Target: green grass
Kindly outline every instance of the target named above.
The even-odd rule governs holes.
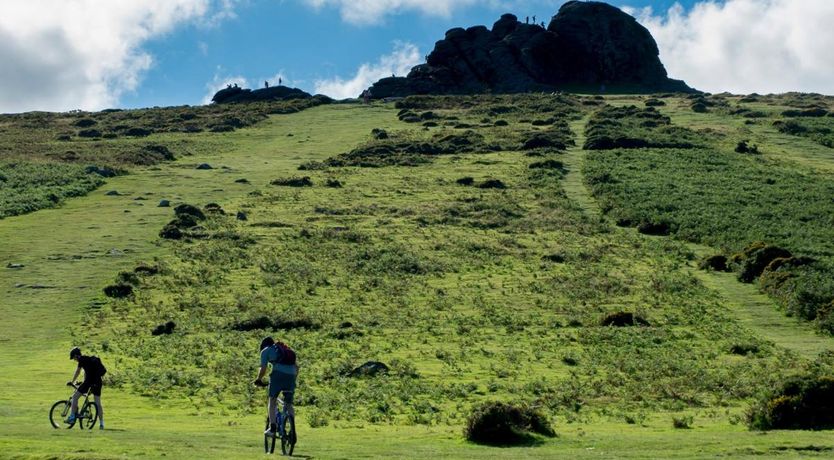
[[[53,206],[68,198],[83,195],[103,184],[104,180],[96,174],[90,174],[81,166],[51,162],[41,163],[27,162],[0,163],[0,218],[8,216],[22,214],[36,210]]]
[[[232,325],[262,315],[275,319],[307,319],[319,327],[277,332],[300,352],[301,368],[298,410],[301,430],[298,454],[321,458],[392,457],[486,458],[498,455],[516,458],[664,457],[673,458],[831,455],[828,432],[776,432],[763,436],[744,428],[744,412],[757,395],[789,375],[829,365],[783,346],[747,324],[730,308],[723,287],[706,284],[691,270],[695,251],[680,242],[622,231],[591,214],[577,174],[584,160],[579,150],[534,152],[534,158],[517,151],[461,153],[439,156],[427,165],[297,171],[301,164],[324,161],[367,141],[373,127],[393,133],[413,127],[398,120],[393,106],[323,106],[287,116],[274,116],[253,127],[226,134],[194,133],[195,150],[194,155],[107,180],[120,196],[106,196],[102,190],[67,201],[63,207],[0,220],[0,263],[22,263],[25,268],[0,272],[3,358],[0,371],[7,427],[0,441],[3,455],[38,458],[199,457],[247,458],[260,453],[263,396],[248,385],[256,370],[255,348],[263,332],[237,332]],[[102,355],[109,370],[104,402],[109,429],[103,433],[57,432],[47,427],[46,411],[51,402],[63,396],[72,367],[64,355],[72,342]],[[559,436],[534,446],[509,449],[481,447],[463,441],[463,426],[473,406],[488,400],[528,402],[544,411]],[[198,205],[217,202],[228,212],[203,224],[205,238],[175,242],[158,239],[158,231],[174,216],[170,208],[155,207],[159,199]],[[142,262],[160,265],[161,274],[142,279],[132,300],[107,300],[100,289]],[[500,103],[493,100],[456,107],[451,97],[435,108],[426,100],[420,110],[432,110],[474,125]],[[393,366],[389,377],[355,381],[339,373],[372,358]],[[614,328],[598,326],[605,314],[629,310],[647,318],[652,327]],[[530,115],[499,111],[513,133],[550,129],[522,121]],[[268,185],[273,179],[309,175],[314,187],[297,188]],[[178,324],[171,336],[151,336],[152,328],[171,319]],[[758,344],[758,353],[746,356],[731,354],[732,345]],[[484,124],[475,129],[489,142],[505,133]],[[572,110],[558,115],[578,134],[582,125]],[[530,164],[550,160],[568,170],[529,168]],[[501,179],[507,189],[479,189],[487,179]],[[691,429],[674,429],[673,420],[691,419]],[[343,188],[325,187],[327,179],[339,179]],[[473,177],[474,186],[457,185],[461,177]],[[236,211],[246,212],[248,221],[235,220]],[[203,161],[217,169],[194,170]]]

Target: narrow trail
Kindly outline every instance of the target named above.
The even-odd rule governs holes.
[[[807,359],[813,359],[825,351],[834,350],[834,338],[821,335],[809,324],[785,316],[770,298],[758,291],[755,285],[738,282],[733,273],[708,272],[697,269],[696,262],[691,262],[690,272],[707,287],[719,293],[729,311],[736,317],[739,322],[762,338],[790,350]],[[586,152],[582,147],[586,141],[585,128],[589,117],[570,122],[570,129],[575,133],[576,145],[568,149],[563,158],[563,162],[568,172],[563,183],[566,195],[590,216],[602,216],[600,207],[585,184],[582,170],[585,162]],[[712,248],[690,243],[685,243],[699,257],[719,252]],[[617,227],[621,231],[636,231]]]

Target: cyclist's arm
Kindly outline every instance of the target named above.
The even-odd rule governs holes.
[[[73,376],[71,380],[71,382],[75,382],[80,373],[81,369],[81,367],[82,366],[78,365]]]
[[[257,377],[255,380],[257,381],[261,381],[265,374],[267,369],[267,366],[261,366]]]

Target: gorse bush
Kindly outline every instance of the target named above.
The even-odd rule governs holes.
[[[464,434],[467,440],[481,444],[510,446],[512,445],[527,444],[534,440],[533,434],[554,437],[555,433],[545,416],[540,412],[525,405],[515,405],[498,402],[490,402],[475,408],[468,419]]]
[[[786,429],[800,429],[821,430],[834,428],[834,376],[816,376],[796,377],[789,380],[774,391],[766,395],[750,408],[747,417],[748,426],[752,429],[761,430]]]

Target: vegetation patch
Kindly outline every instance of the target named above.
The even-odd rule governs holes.
[[[649,322],[643,318],[631,312],[615,312],[607,315],[603,318],[600,324],[603,326],[623,327],[634,326],[650,326]]]
[[[815,430],[834,429],[834,377],[827,376],[815,376],[797,377],[789,380],[774,391],[766,395],[749,409],[747,421],[750,428],[758,430],[792,429]]]
[[[467,440],[480,444],[503,446],[526,445],[536,442],[534,435],[540,435],[554,438],[556,434],[546,417],[538,411],[525,405],[517,405],[498,402],[488,402],[476,408],[468,419],[464,434]]]
[[[818,322],[825,331],[829,322],[819,314],[834,297],[834,259],[834,230],[829,221],[834,211],[834,177],[794,167],[777,168],[770,161],[758,157],[711,149],[658,149],[636,150],[591,151],[585,164],[586,179],[602,210],[616,221],[626,225],[644,222],[668,222],[671,236],[724,249],[724,254],[739,254],[728,263],[744,282],[760,280],[759,285],[792,315]],[[796,265],[802,259],[792,258],[793,254],[813,256],[817,263]],[[768,235],[768,244],[752,244],[762,236]],[[777,259],[788,259],[775,262],[772,273],[766,268]]]
[[[49,161],[43,162],[22,161],[6,162],[0,161],[0,218],[28,213],[40,209],[58,206],[68,198],[82,196],[104,184],[103,176],[80,165],[53,162]]]
[[[313,182],[309,176],[305,176],[301,177],[292,177],[275,179],[270,182],[271,185],[279,186],[296,187],[313,187]]]
[[[378,167],[395,165],[408,166],[414,166],[427,163],[433,156],[466,153],[483,153],[502,149],[498,144],[488,144],[482,135],[470,130],[459,132],[444,131],[435,132],[430,138],[424,138],[412,132],[399,132],[382,139],[375,139],[351,151],[329,159],[325,163],[329,166],[339,167],[346,166]]]
[[[587,150],[608,150],[622,148],[628,149],[645,148],[693,148],[701,144],[696,133],[688,129],[671,125],[671,119],[651,107],[642,109],[635,106],[616,107],[608,106],[594,113],[586,127],[586,133],[587,139],[583,147]]]
[[[809,118],[784,120],[778,120],[773,123],[774,126],[779,132],[795,136],[808,138],[817,143],[826,147],[834,148],[834,120],[829,117],[824,118]]]
[[[169,321],[159,325],[154,328],[151,332],[152,336],[167,335],[171,335],[176,327],[176,323],[173,321]]]

